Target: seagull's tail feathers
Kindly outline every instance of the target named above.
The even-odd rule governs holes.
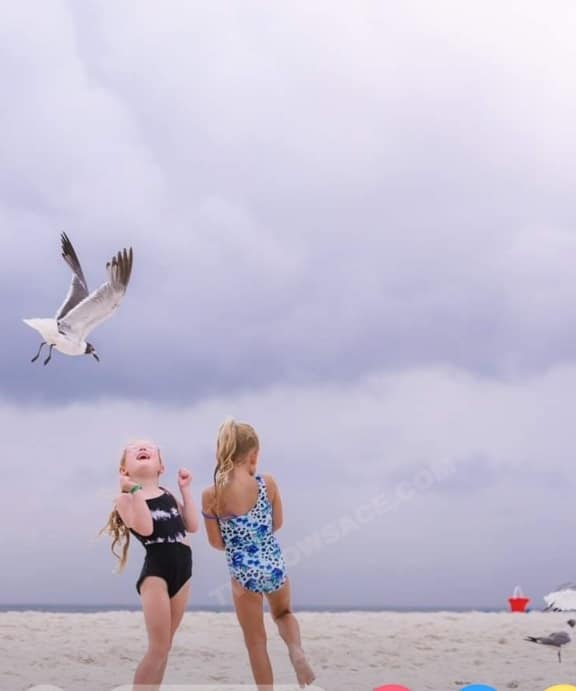
[[[22,319],[23,322],[40,333],[52,324],[54,320],[49,319],[35,318],[30,319]]]
[[[540,643],[540,638],[531,636],[527,636],[524,640],[536,643]]]

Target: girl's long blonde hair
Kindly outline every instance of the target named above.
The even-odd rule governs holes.
[[[246,423],[239,423],[229,417],[221,426],[218,432],[216,454],[216,465],[214,473],[214,481],[215,495],[214,504],[216,516],[220,513],[220,506],[223,488],[227,484],[230,474],[237,463],[243,461],[246,454],[255,449],[259,449],[259,439],[253,427]]]
[[[114,555],[119,561],[117,573],[121,573],[127,562],[127,557],[130,540],[130,531],[121,518],[118,510],[114,507],[109,516],[106,525],[100,530],[99,535],[105,533],[112,536],[111,550]],[[125,466],[126,458],[126,448],[123,452],[120,463],[121,468]],[[118,544],[121,549],[120,555],[114,550]]]

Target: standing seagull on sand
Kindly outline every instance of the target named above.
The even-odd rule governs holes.
[[[537,637],[529,636],[524,639],[531,642],[532,642],[555,647],[558,648],[558,659],[561,663],[561,649],[563,645],[565,645],[571,641],[570,635],[565,631],[558,632],[554,632],[546,636]],[[576,624],[576,620],[571,619],[566,622],[572,629]]]
[[[44,345],[50,345],[48,358],[44,362],[44,366],[50,361],[54,347],[63,354],[72,355],[92,354],[95,359],[99,361],[93,345],[85,340],[91,330],[109,317],[118,307],[126,291],[130,279],[133,262],[133,253],[132,248],[118,252],[106,266],[109,279],[89,295],[86,279],[75,251],[66,233],[62,233],[61,238],[62,256],[73,272],[72,282],[67,295],[54,318],[50,319],[24,319],[23,321],[41,334],[43,339],[39,349],[32,362],[37,360]]]

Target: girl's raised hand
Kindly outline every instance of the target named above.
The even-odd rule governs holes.
[[[120,489],[122,493],[128,492],[135,486],[139,484],[139,483],[132,481],[127,475],[121,474],[120,477]]]
[[[180,468],[178,472],[178,485],[181,490],[189,486],[191,482],[192,478],[190,471],[184,468]]]

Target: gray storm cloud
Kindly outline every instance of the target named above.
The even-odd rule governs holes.
[[[433,15],[420,3],[408,3],[402,12],[367,2],[353,14],[344,4],[291,5],[289,9],[247,3],[242,11],[176,2],[161,18],[151,3],[114,5],[51,2],[30,16],[27,4],[3,8],[0,72],[9,104],[0,119],[2,276],[4,338],[0,371],[3,392],[10,397],[67,400],[104,394],[192,401],[206,394],[288,382],[350,380],[369,371],[448,363],[492,376],[531,372],[571,359],[575,333],[569,318],[575,291],[570,280],[574,211],[568,191],[575,160],[570,154],[573,94],[561,86],[570,75],[563,61],[572,51],[564,33],[540,35],[540,11],[532,4],[512,37],[492,23],[491,9],[456,11],[453,2]],[[105,360],[99,370],[92,362],[58,363],[40,375],[26,363],[36,346],[35,335],[19,324],[19,317],[50,315],[66,289],[69,275],[58,257],[58,233],[63,228],[76,243],[93,286],[102,280],[104,263],[119,247],[133,243],[136,253],[134,280],[121,314],[93,336]],[[531,43],[536,33],[548,49],[543,58]],[[70,371],[86,385],[72,388]]]

